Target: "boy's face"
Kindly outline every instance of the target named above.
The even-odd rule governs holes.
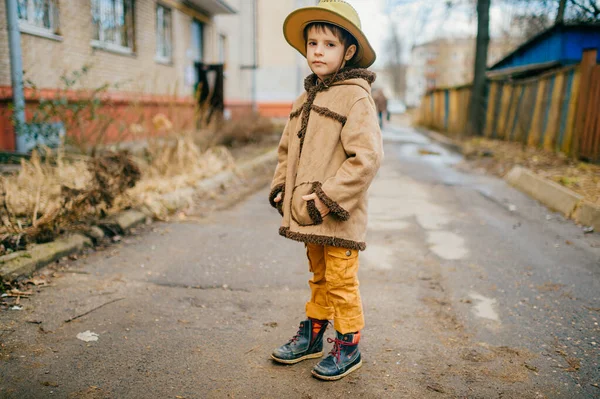
[[[344,45],[340,41],[330,30],[326,28],[322,30],[313,27],[309,29],[307,36],[307,59],[310,69],[322,80],[335,73],[341,65],[343,61],[345,53]]]

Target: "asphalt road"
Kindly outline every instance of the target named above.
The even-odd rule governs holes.
[[[295,333],[309,293],[307,282],[309,275],[303,245],[278,237],[279,215],[268,205],[266,187],[226,210],[192,212],[180,222],[154,224],[117,244],[58,266],[51,285],[24,302],[23,310],[0,313],[0,397],[11,398],[451,398],[600,398],[600,233],[589,234],[497,179],[462,166],[461,159],[407,127],[385,129],[385,162],[371,190],[368,250],[361,254],[360,282],[367,324],[362,336],[363,369],[336,383],[313,380],[309,372],[316,360],[285,367],[270,362],[269,353]],[[76,337],[86,330],[97,334],[97,341],[85,342]]]

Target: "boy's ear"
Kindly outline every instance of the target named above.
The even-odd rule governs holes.
[[[354,45],[349,46],[346,52],[344,59],[346,61],[350,61],[354,55],[355,55],[357,50],[357,46],[353,44]]]

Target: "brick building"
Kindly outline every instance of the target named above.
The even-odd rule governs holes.
[[[106,99],[111,105],[111,112],[127,127],[135,122],[137,134],[124,135],[114,129],[108,135],[109,140],[133,139],[149,134],[138,122],[142,119],[148,125],[155,114],[165,113],[177,128],[187,129],[195,123],[195,103],[193,95],[197,79],[194,63],[225,64],[225,102],[227,114],[236,117],[250,111],[254,105],[259,112],[267,116],[284,117],[290,112],[292,100],[303,90],[302,81],[309,71],[304,59],[285,42],[281,30],[284,18],[295,8],[315,4],[318,0],[278,0],[278,8],[269,0],[14,0],[18,3],[24,76],[42,89],[36,93],[26,90],[27,107],[31,110],[43,96],[50,97],[61,87],[60,75],[81,69],[85,65],[92,66],[81,84],[81,88],[93,88],[105,83],[119,86],[110,88]],[[5,3],[0,0],[0,150],[15,149],[15,137],[10,121],[9,105],[12,101]]]

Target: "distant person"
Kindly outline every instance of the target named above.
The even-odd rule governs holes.
[[[388,109],[388,100],[384,93],[383,89],[377,89],[373,96],[377,109],[378,116],[379,120],[379,126],[383,128],[383,117],[384,111],[386,114],[386,119],[389,123],[390,115]]]
[[[313,376],[323,380],[338,380],[362,366],[362,357],[358,347],[364,320],[357,276],[359,251],[364,250],[367,219],[366,192],[379,168],[383,155],[382,138],[370,89],[376,75],[366,69],[375,62],[375,53],[361,29],[359,16],[352,6],[343,1],[322,0],[318,5],[293,11],[284,22],[284,35],[289,44],[305,56],[313,73],[305,79],[305,92],[295,101],[291,115],[280,140],[277,163],[268,201],[284,216],[279,232],[284,237],[305,243],[310,270],[314,276],[309,282],[312,294],[306,306],[306,320],[301,321],[296,335],[272,353],[273,360],[286,364],[294,364],[306,359],[319,358],[323,355],[323,336],[331,318],[336,332],[331,352],[312,369]]]

